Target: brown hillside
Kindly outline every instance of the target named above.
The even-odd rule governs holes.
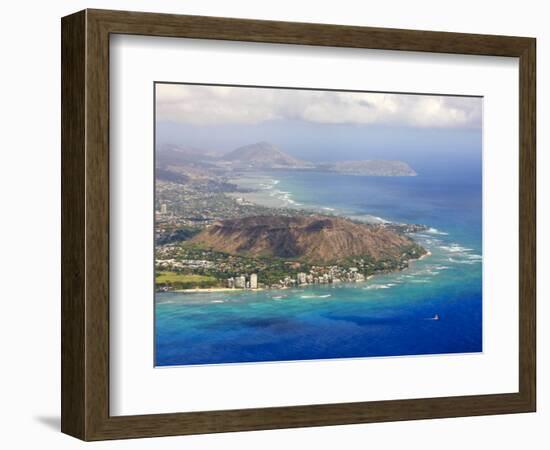
[[[221,252],[254,256],[267,256],[287,258],[298,258],[315,262],[335,262],[351,256],[370,256],[376,260],[388,258],[400,258],[403,252],[414,243],[411,239],[379,225],[359,224],[346,219],[329,216],[300,216],[296,217],[276,216],[259,216],[226,220],[215,223],[193,238],[191,242],[200,243]]]

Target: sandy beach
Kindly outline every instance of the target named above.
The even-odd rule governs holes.
[[[190,293],[205,293],[226,292],[248,292],[263,291],[265,288],[250,289],[232,288],[195,288],[191,289],[185,289],[173,290],[169,292]]]

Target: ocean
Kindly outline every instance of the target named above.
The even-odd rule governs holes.
[[[246,291],[207,293],[157,293],[155,297],[155,366],[161,366],[350,358],[482,352],[482,186],[479,171],[450,170],[431,170],[414,177],[370,177],[332,173],[284,171],[259,174],[236,180],[241,186],[258,188],[258,192],[242,195],[249,200],[271,206],[306,208],[372,222],[383,221],[426,224],[430,230],[412,236],[432,254],[411,264],[409,268],[401,272],[375,276],[364,283],[307,286],[282,290]]]

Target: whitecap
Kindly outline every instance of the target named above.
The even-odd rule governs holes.
[[[467,255],[467,258],[471,260],[481,260],[483,256],[475,254],[470,254],[472,255]]]
[[[383,223],[390,223],[392,222],[388,220],[378,216],[369,216],[371,217],[377,221]]]
[[[463,264],[472,265],[477,263],[481,263],[481,259],[473,259],[459,260],[452,258],[448,258],[449,262],[451,262],[455,264]]]
[[[430,245],[435,243],[436,242],[442,242],[440,241],[428,238],[427,236],[419,235],[417,235],[417,237],[421,237],[425,243]]]
[[[357,220],[368,223],[383,224],[391,224],[392,222],[388,220],[378,216],[371,215],[365,214],[367,215],[348,215],[347,217],[354,220]]]
[[[431,234],[442,235],[448,235],[449,233],[441,231],[435,228],[430,227],[429,229],[424,232],[426,232]]]
[[[362,289],[370,290],[373,289],[388,289],[392,286],[389,284],[372,284]]]
[[[453,253],[462,253],[472,251],[473,249],[465,247],[463,247],[456,243],[453,243],[447,246],[443,245],[439,247],[441,249],[448,252]]]

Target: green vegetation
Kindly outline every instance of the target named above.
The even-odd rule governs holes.
[[[417,259],[426,254],[426,250],[415,242],[402,248],[402,253],[400,257],[388,257],[377,260],[367,255],[360,258],[355,257],[347,258],[342,264],[343,266],[348,268],[352,266],[358,267],[365,276],[372,275],[378,273],[386,273],[405,269],[408,265],[408,261],[412,259]]]
[[[157,248],[157,277],[156,281],[157,289],[178,289],[207,288],[219,286],[225,286],[228,278],[246,274],[257,273],[259,285],[270,286],[276,285],[286,278],[297,279],[298,273],[311,274],[315,277],[322,277],[326,272],[343,281],[350,280],[350,273],[358,273],[366,277],[373,274],[406,269],[409,260],[418,258],[427,252],[422,247],[415,243],[403,247],[400,257],[389,257],[376,260],[368,255],[352,257],[330,264],[325,264],[302,260],[292,259],[253,257],[226,253],[213,250],[203,245],[184,241]]]
[[[213,264],[207,267],[193,267],[178,269],[184,271],[219,280],[222,283],[230,277],[235,277],[245,273],[258,273],[258,283],[269,285],[276,283],[287,276],[295,276],[298,272],[310,270],[310,265],[304,262],[300,263],[294,260],[269,257],[250,257],[242,255],[234,255],[213,250],[199,243],[182,242],[171,245],[170,249],[158,249],[157,258],[173,258],[178,261],[184,260],[189,261],[207,261]]]
[[[217,279],[211,276],[164,271],[156,273],[156,283],[157,287],[169,287],[173,289],[209,288],[217,286],[219,284]]]
[[[187,226],[179,226],[173,228],[169,226],[165,226],[162,234],[159,234],[157,241],[157,245],[161,245],[169,243],[174,242],[184,241],[190,239],[197,234],[203,229],[199,227]]]

